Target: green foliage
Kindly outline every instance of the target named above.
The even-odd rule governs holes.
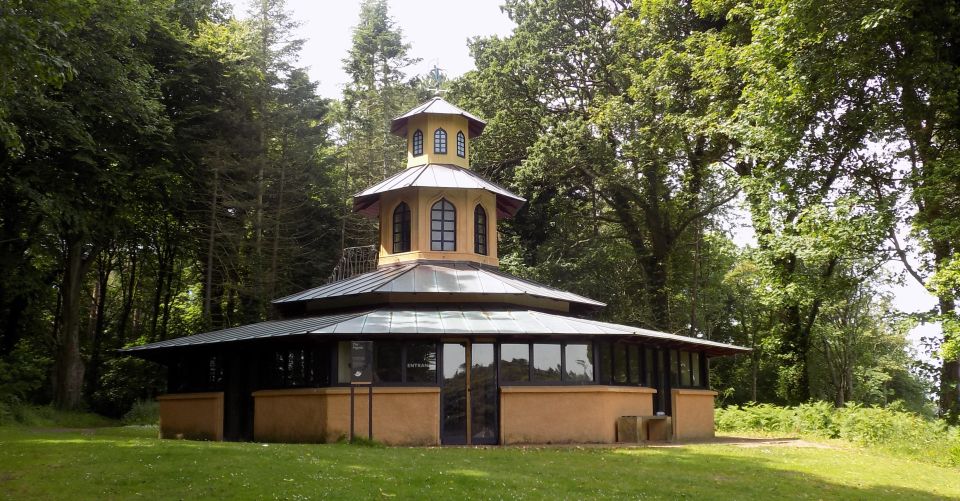
[[[165,383],[165,368],[155,363],[141,359],[128,356],[123,356],[108,360],[104,364],[97,391],[91,397],[91,406],[96,411],[109,416],[119,417],[124,415],[138,402],[163,392],[166,388]]]
[[[767,404],[727,407],[716,410],[716,429],[722,432],[757,432],[779,434],[798,434],[802,436],[845,440],[863,446],[874,447],[900,455],[938,464],[960,466],[960,457],[956,453],[960,445],[960,428],[948,425],[944,420],[928,418],[905,410],[902,404],[895,403],[887,407],[865,407],[855,403],[838,409],[824,401],[790,407],[781,407]]]
[[[0,358],[0,405],[7,404],[16,404],[20,402],[28,402],[44,384],[51,361],[42,348],[32,344],[31,340],[23,340],[7,355]]]
[[[135,401],[129,411],[124,414],[121,420],[124,425],[158,425],[160,417],[159,403],[153,399],[148,400],[139,400]]]
[[[15,425],[45,428],[90,428],[116,426],[116,421],[97,414],[80,411],[69,411],[59,410],[49,406],[41,406],[25,404],[8,404],[0,403],[0,425]]]

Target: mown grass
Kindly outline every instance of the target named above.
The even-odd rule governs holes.
[[[76,430],[0,427],[0,497],[15,499],[194,499],[205,497],[222,499],[391,498],[442,499],[593,499],[597,498],[652,499],[915,499],[960,498],[960,470],[919,463],[863,449],[833,449],[772,446],[743,447],[713,444],[660,448],[554,447],[522,448],[381,448],[344,445],[221,443],[157,440],[154,427],[122,427]]]

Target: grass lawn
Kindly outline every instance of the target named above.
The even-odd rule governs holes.
[[[929,465],[853,448],[833,449],[762,445],[747,447],[714,444],[656,448],[556,447],[526,448],[385,448],[342,445],[292,445],[244,443],[215,443],[157,440],[155,428],[114,427],[84,430],[0,427],[0,499],[194,499],[205,497],[228,499],[274,498],[295,499],[320,497],[366,499],[394,497],[428,499],[488,498],[747,499],[903,499],[960,498],[960,470]]]

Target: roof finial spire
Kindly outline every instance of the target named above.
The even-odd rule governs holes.
[[[434,95],[438,97],[446,90],[441,88],[446,79],[446,77],[441,68],[438,65],[439,61],[437,58],[434,62],[433,68],[430,71],[428,76],[430,85],[432,88]]]

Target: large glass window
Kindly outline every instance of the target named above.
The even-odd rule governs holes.
[[[612,345],[606,342],[598,343],[599,354],[598,382],[604,384],[608,384],[612,382],[611,376],[613,371]]]
[[[565,347],[565,380],[571,382],[589,382],[594,380],[592,350],[591,345],[587,344],[567,344]]]
[[[435,343],[419,342],[411,342],[406,345],[405,360],[406,378],[406,382],[411,383],[435,383],[437,380],[437,353]]]
[[[701,368],[700,353],[696,352],[691,352],[691,374],[692,386],[698,387],[703,385],[701,381]]]
[[[645,386],[652,387],[656,384],[654,379],[655,369],[654,356],[657,352],[651,348],[643,348],[644,356],[644,379],[643,383]]]
[[[475,223],[475,234],[474,238],[475,246],[475,253],[483,255],[487,255],[487,217],[484,209],[479,203],[475,209],[474,219]]]
[[[263,378],[264,387],[279,388],[314,387],[329,385],[328,366],[329,355],[327,350],[317,347],[280,348],[269,353],[269,360],[265,366],[265,374]]]
[[[411,213],[409,207],[405,202],[401,202],[395,209],[393,215],[393,253],[408,252],[411,248]]]
[[[530,380],[530,352],[528,344],[502,344],[500,357],[501,361],[501,367],[500,371],[502,382],[526,382]]]
[[[170,367],[168,379],[168,391],[172,393],[181,392],[207,391],[220,390],[223,385],[223,374],[222,359],[215,355],[193,355],[182,359]]]
[[[435,132],[434,137],[434,153],[441,154],[447,154],[447,134],[445,130],[441,128],[437,128]]]
[[[423,134],[421,130],[416,130],[413,135],[412,142],[412,148],[414,156],[419,156],[423,154]]]
[[[680,381],[681,386],[691,386],[691,379],[689,357],[689,352],[681,351],[679,359]]]
[[[561,381],[561,346],[558,344],[533,344],[533,377],[535,381]]]
[[[337,346],[337,382],[340,384],[346,384],[351,382],[350,358],[351,354],[351,346],[349,341],[340,341]]]
[[[639,345],[633,344],[628,346],[628,379],[631,384],[641,384],[641,372],[640,367],[641,361],[640,357],[641,349]]]
[[[450,202],[445,199],[441,199],[432,206],[431,213],[431,250],[436,251],[456,251],[456,212],[454,206]]]
[[[379,341],[374,343],[374,354],[373,358],[375,382],[380,383],[398,383],[402,382],[402,373],[403,369],[402,360],[402,351],[403,345],[399,342],[381,342]]]
[[[462,158],[465,158],[465,137],[462,131],[458,131],[457,136],[457,155]]]
[[[679,386],[679,363],[678,354],[677,350],[670,350],[669,354],[670,364],[671,385],[675,386]]]
[[[613,375],[613,381],[616,383],[627,383],[627,346],[620,343],[614,344],[613,357],[613,366],[614,370]]]

